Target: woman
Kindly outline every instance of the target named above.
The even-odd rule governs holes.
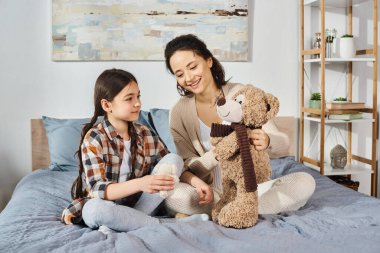
[[[167,43],[165,50],[166,67],[175,77],[177,81],[177,90],[182,97],[171,110],[170,123],[171,131],[178,153],[184,160],[187,169],[210,185],[207,194],[213,195],[213,189],[215,193],[215,200],[218,200],[222,190],[221,183],[221,172],[209,141],[211,123],[222,123],[216,111],[216,101],[222,96],[230,97],[245,85],[241,84],[234,84],[225,79],[224,69],[220,63],[207,48],[206,44],[194,35],[189,34],[180,36]],[[259,214],[295,210],[303,206],[314,191],[315,185],[314,179],[306,173],[294,173],[294,174],[260,184],[258,190],[259,200]],[[258,150],[268,149],[271,158],[286,156],[289,145],[289,140],[285,134],[278,131],[273,122],[269,121],[262,129],[252,130],[249,137],[254,148]],[[289,197],[289,201],[282,202],[278,197],[284,194]]]

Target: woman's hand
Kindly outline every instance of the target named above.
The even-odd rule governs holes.
[[[269,136],[265,132],[264,130],[260,129],[253,129],[255,130],[251,130],[249,136],[248,136],[250,140],[251,145],[253,145],[256,150],[259,151],[265,150],[268,148],[270,140]]]
[[[139,184],[140,186],[140,190],[147,193],[156,193],[162,190],[165,191],[169,191],[174,189],[174,183],[175,185],[174,179],[172,176],[164,175],[147,175],[143,177],[136,180],[140,180]]]
[[[189,171],[184,171],[181,176],[180,178],[181,182],[184,182],[189,184],[193,186],[196,190],[198,194],[199,198],[199,204],[205,204],[212,203],[214,199],[214,194],[212,188],[202,180],[193,174]]]

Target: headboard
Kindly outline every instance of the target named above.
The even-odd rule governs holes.
[[[31,119],[31,124],[32,148],[32,170],[35,170],[41,168],[45,168],[49,166],[50,164],[50,156],[48,144],[48,141],[45,129],[43,123],[42,119]]]
[[[31,119],[32,150],[32,171],[41,168],[45,168],[49,166],[50,162],[50,155],[48,146],[48,142],[45,129],[43,124],[42,119]],[[274,122],[279,130],[285,133],[289,136],[290,144],[289,151],[289,155],[297,156],[297,133],[298,129],[297,118],[290,116],[279,116],[274,119]]]

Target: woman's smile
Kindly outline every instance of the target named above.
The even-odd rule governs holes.
[[[199,85],[199,84],[201,80],[201,78],[199,79],[198,80],[187,84],[187,86],[195,90]]]

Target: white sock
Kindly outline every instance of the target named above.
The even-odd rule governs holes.
[[[187,217],[177,219],[178,221],[183,222],[201,221],[208,221],[209,219],[209,215],[202,213],[204,214],[194,214]]]
[[[208,221],[209,219],[209,215],[205,214],[195,214],[184,218],[166,218],[162,219],[162,218],[159,219],[160,223],[167,223],[184,222],[203,221]]]
[[[112,233],[116,232],[116,231],[109,228],[107,226],[101,225],[98,229],[98,231],[104,233],[102,234],[108,235]]]

